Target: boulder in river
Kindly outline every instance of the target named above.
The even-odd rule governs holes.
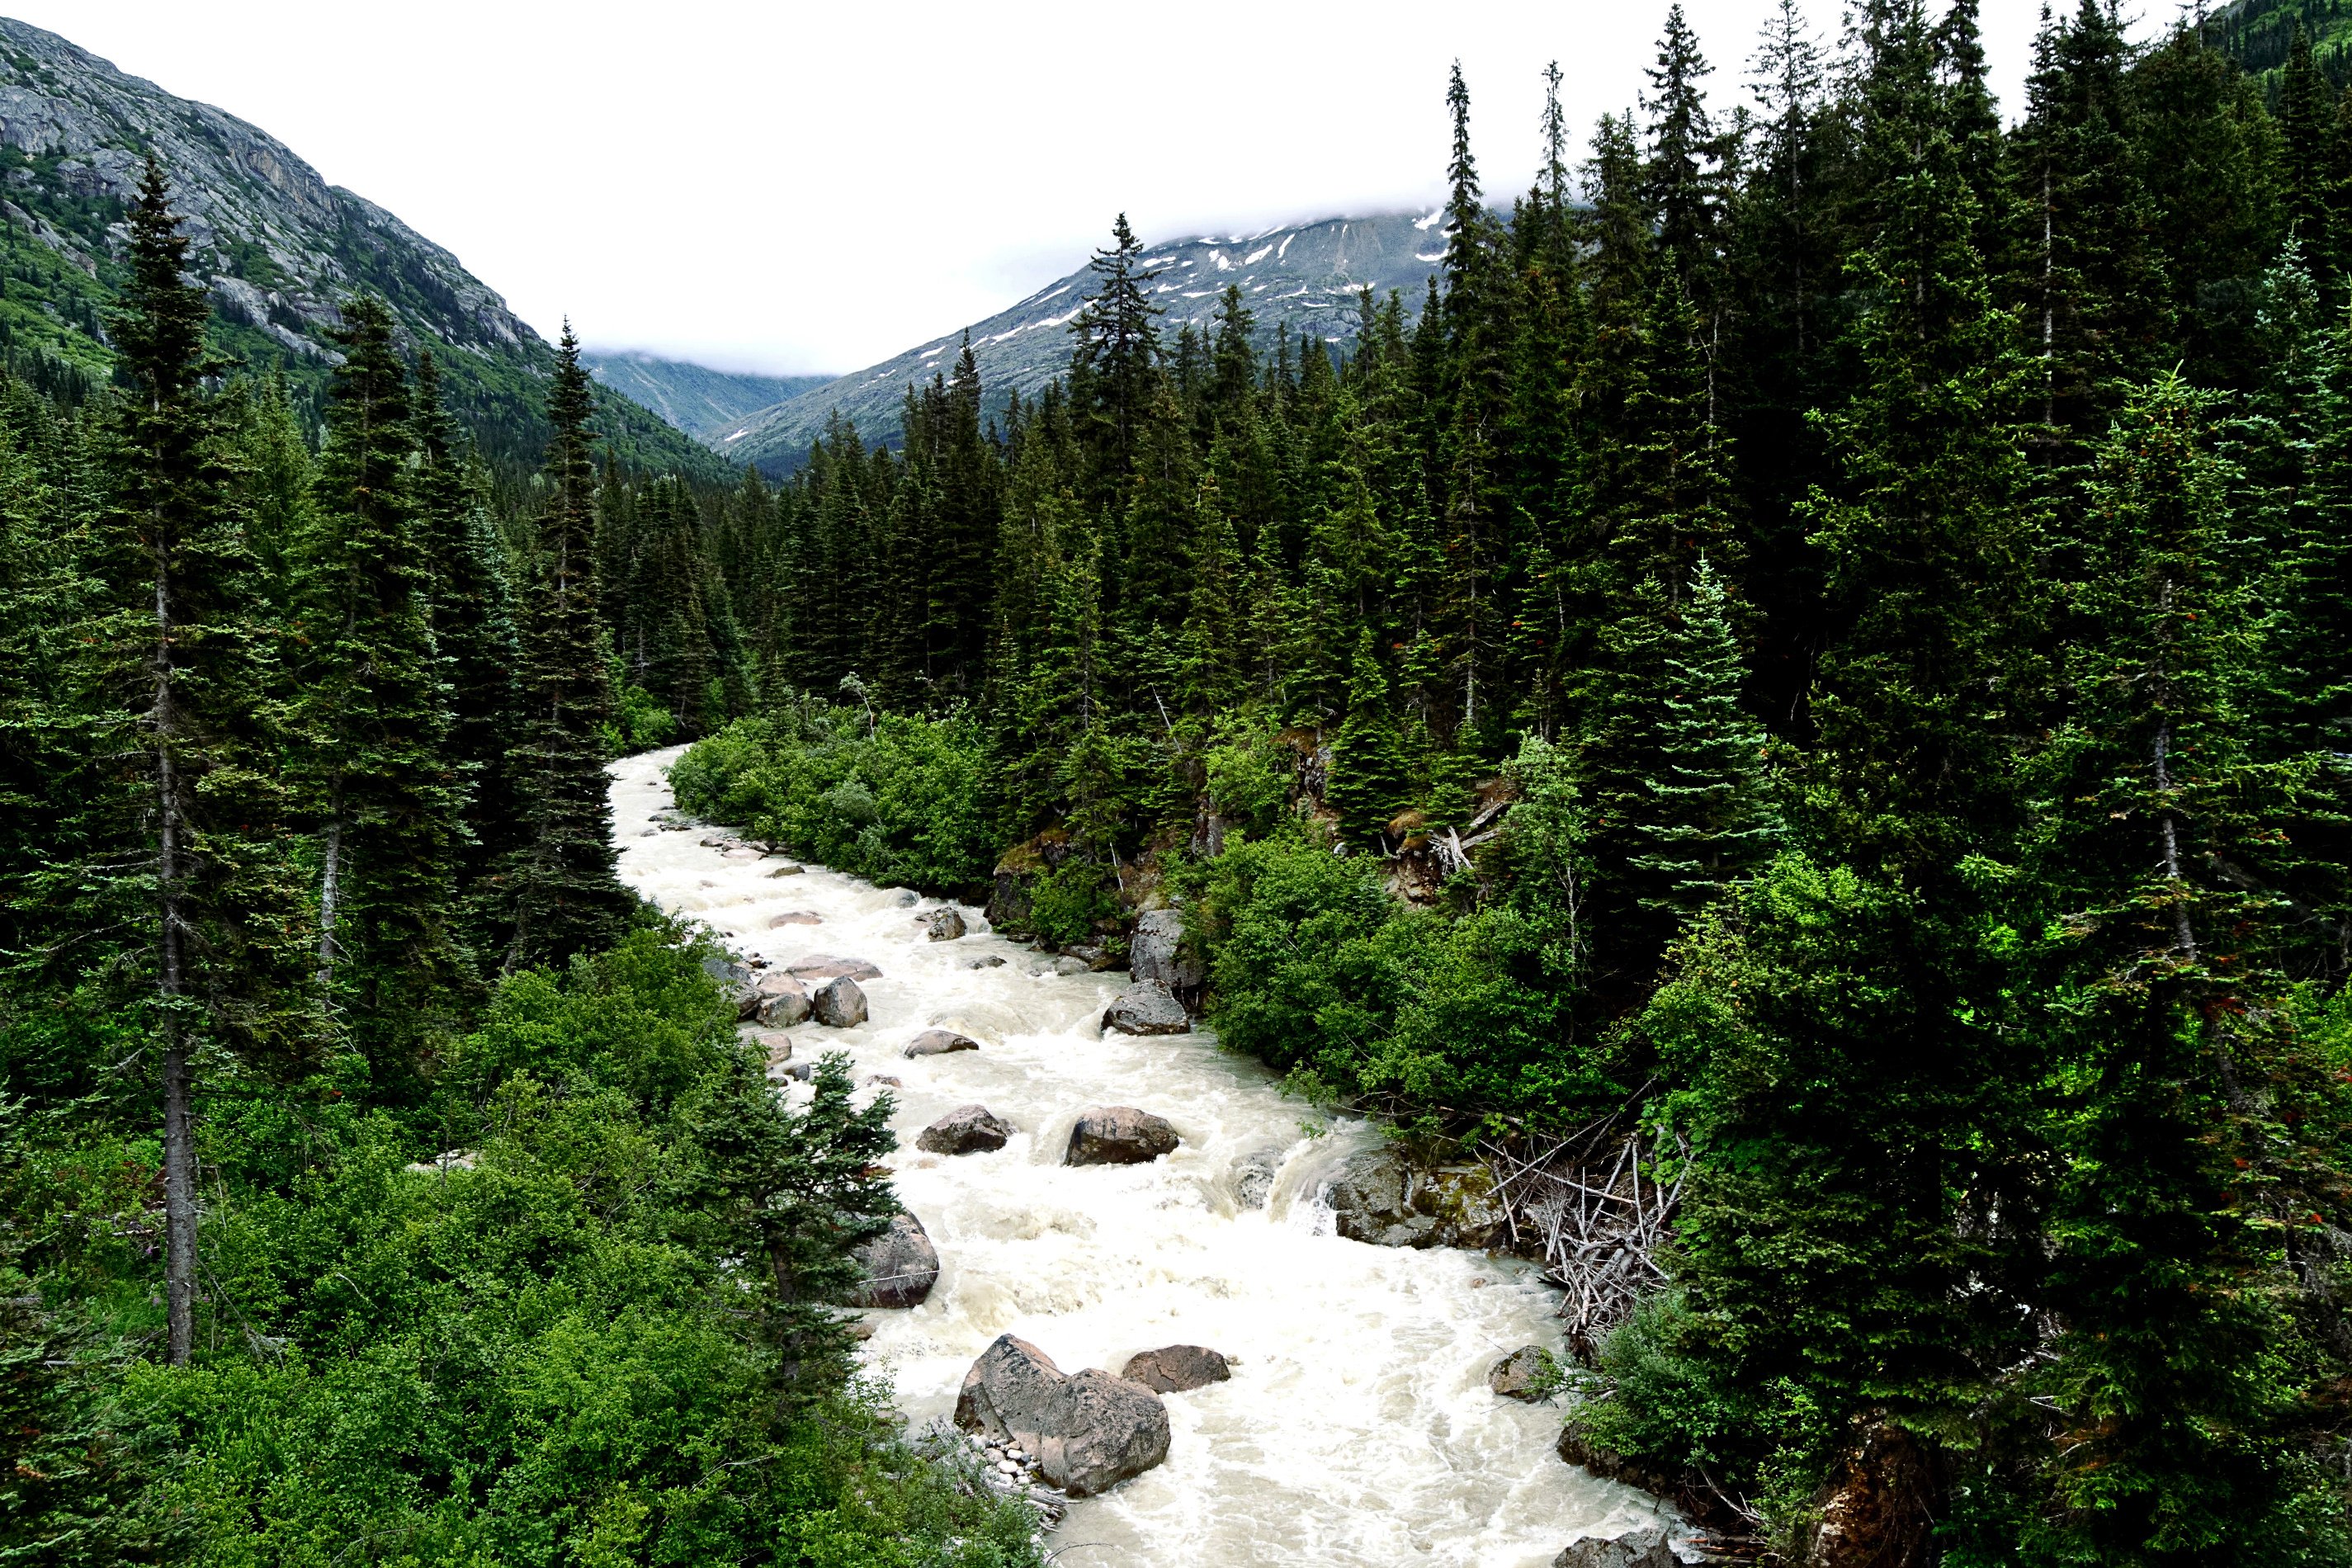
[[[1006,961],[1002,955],[991,954],[967,960],[962,967],[976,970],[1003,966]]]
[[[1095,1369],[1066,1376],[1038,1347],[1004,1333],[989,1346],[969,1370],[959,1394],[953,1420],[960,1428],[1018,1445],[1036,1458],[1045,1480],[1074,1497],[1093,1496],[1165,1460],[1171,1437],[1166,1406],[1153,1390]]]
[[[787,863],[774,868],[768,875],[772,879],[782,878],[802,875],[804,871],[804,867],[795,863]]]
[[[966,935],[966,925],[960,912],[951,906],[929,911],[919,918],[929,940],[935,942],[957,940]]]
[[[803,979],[821,980],[845,977],[854,980],[878,978],[882,972],[867,960],[817,954],[793,961],[785,966],[787,973]]]
[[[1082,1112],[1072,1128],[1064,1162],[1068,1165],[1146,1163],[1175,1151],[1180,1142],[1174,1127],[1161,1117],[1129,1107],[1099,1107]]]
[[[1490,1390],[1499,1395],[1528,1403],[1539,1403],[1557,1392],[1562,1382],[1559,1361],[1546,1348],[1533,1344],[1521,1347],[1492,1364],[1486,1376]]]
[[[730,860],[754,860],[763,858],[763,853],[761,849],[746,845],[740,845],[724,850],[721,858]]]
[[[952,1156],[1001,1150],[1016,1130],[1013,1125],[979,1104],[968,1104],[953,1110],[924,1130],[916,1140],[917,1147],[924,1152]]]
[[[1571,1544],[1554,1558],[1553,1568],[1680,1568],[1662,1529],[1650,1525],[1611,1538],[1587,1537]]]
[[[868,1018],[867,1001],[862,989],[854,979],[843,975],[828,981],[816,991],[811,1000],[812,1014],[819,1024],[831,1027],[848,1028],[864,1024]]]
[[[1112,1001],[1103,1016],[1103,1028],[1134,1036],[1157,1036],[1186,1033],[1192,1027],[1189,1015],[1166,984],[1154,981],[1134,984]]]
[[[1323,1192],[1339,1234],[1350,1239],[1388,1247],[1487,1248],[1501,1245],[1507,1236],[1507,1219],[1493,1194],[1492,1180],[1483,1166],[1468,1165],[1414,1170],[1396,1150],[1384,1148],[1360,1153],[1344,1162]]]
[[[974,1051],[980,1048],[978,1042],[957,1032],[932,1027],[919,1034],[907,1045],[902,1054],[908,1058],[962,1051]]]
[[[938,1256],[920,1222],[909,1213],[894,1215],[887,1229],[855,1248],[852,1255],[866,1271],[866,1280],[850,1296],[848,1304],[861,1307],[899,1309],[915,1307],[927,1298],[940,1270]]]
[[[1135,983],[1155,982],[1165,986],[1181,998],[1196,995],[1205,983],[1205,973],[1198,956],[1182,951],[1183,922],[1180,910],[1146,910],[1138,918],[1136,930],[1129,942],[1129,968]]]
[[[760,1005],[760,993],[753,973],[742,963],[727,958],[710,957],[702,961],[704,972],[719,983],[729,1003],[735,1007],[739,1019],[748,1020],[753,1016]]]
[[[1245,1210],[1262,1210],[1265,1208],[1276,1176],[1287,1152],[1279,1146],[1258,1150],[1245,1157],[1235,1166],[1235,1194],[1238,1206]]]
[[[761,999],[757,1011],[758,1021],[772,1027],[784,1027],[806,1021],[811,1015],[812,1004],[808,991],[800,980],[785,974],[762,975],[758,984]]]
[[[780,913],[771,918],[767,924],[771,930],[796,926],[813,926],[824,923],[823,917],[812,911],[801,910],[792,910]]]
[[[772,1067],[789,1062],[793,1053],[793,1038],[788,1033],[772,1030],[757,1030],[751,1035],[751,1042],[761,1051],[767,1063]]]
[[[1179,1344],[1142,1352],[1131,1357],[1122,1370],[1121,1376],[1163,1394],[1193,1390],[1212,1383],[1230,1380],[1230,1364],[1222,1353],[1202,1346]]]

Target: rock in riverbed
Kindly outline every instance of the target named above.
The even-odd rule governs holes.
[[[1231,1370],[1225,1356],[1213,1350],[1196,1345],[1172,1345],[1138,1354],[1129,1360],[1120,1374],[1128,1381],[1138,1383],[1162,1394],[1187,1391],[1231,1379]]]
[[[1185,1009],[1165,984],[1155,981],[1135,984],[1112,1001],[1102,1018],[1104,1028],[1133,1036],[1153,1036],[1181,1034],[1191,1030],[1191,1019]]]
[[[902,1054],[908,1058],[962,1051],[977,1051],[980,1047],[979,1043],[966,1036],[949,1030],[934,1028],[923,1031],[907,1045]]]
[[[930,911],[918,918],[930,942],[942,942],[959,940],[966,934],[965,923],[958,910],[952,908],[943,908]]]
[[[770,920],[767,924],[771,930],[794,926],[813,926],[824,923],[823,917],[812,911],[793,910],[780,913]]]
[[[1519,1348],[1493,1364],[1486,1377],[1491,1391],[1499,1395],[1528,1403],[1538,1403],[1557,1390],[1561,1381],[1559,1361],[1542,1346],[1529,1345]]]
[[[1678,1568],[1678,1562],[1668,1545],[1664,1531],[1647,1526],[1613,1538],[1588,1537],[1574,1543],[1554,1557],[1552,1568]]]
[[[757,1011],[758,1021],[772,1027],[785,1027],[806,1021],[810,1016],[812,1005],[809,994],[801,981],[785,974],[767,974],[761,977],[758,984],[761,999]]]
[[[1507,1236],[1507,1220],[1493,1194],[1492,1179],[1482,1166],[1449,1166],[1416,1171],[1394,1149],[1379,1149],[1354,1155],[1342,1163],[1323,1192],[1339,1234],[1350,1239],[1388,1247],[1487,1248],[1501,1245]]]
[[[1072,1128],[1065,1160],[1066,1165],[1121,1164],[1149,1163],[1172,1152],[1180,1145],[1177,1132],[1164,1118],[1129,1107],[1101,1107],[1082,1112]]]
[[[1097,1369],[1066,1376],[1049,1357],[1032,1344],[1007,1334],[1000,1336],[973,1363],[960,1390],[953,1420],[960,1428],[1018,1445],[1035,1458],[1046,1481],[1076,1498],[1093,1495],[1164,1461],[1171,1438],[1166,1407],[1154,1391]]]
[[[739,1019],[750,1020],[760,1006],[760,993],[753,973],[742,963],[724,958],[712,957],[704,959],[702,965],[705,973],[719,983],[727,999],[736,1009]]]
[[[924,1130],[916,1140],[917,1147],[924,1152],[950,1156],[1001,1150],[1016,1130],[1013,1125],[978,1103],[958,1107]]]
[[[799,959],[785,965],[786,972],[805,980],[823,980],[837,978],[861,980],[879,978],[882,971],[866,960],[819,954]]]
[[[867,1279],[849,1297],[850,1306],[898,1309],[915,1307],[927,1298],[940,1271],[938,1256],[921,1224],[912,1214],[893,1215],[889,1228],[855,1249],[852,1255],[866,1271]]]
[[[819,1024],[831,1027],[846,1028],[864,1024],[868,1018],[867,1001],[862,989],[853,978],[843,976],[829,981],[816,991],[811,1000],[812,1014]]]
[[[793,863],[787,863],[775,868],[768,874],[770,878],[774,879],[803,875],[805,869],[803,866]]]
[[[1181,996],[1198,992],[1206,979],[1199,958],[1181,952],[1183,924],[1181,910],[1165,909],[1146,910],[1138,917],[1137,927],[1129,944],[1129,968],[1135,983],[1157,982]]]

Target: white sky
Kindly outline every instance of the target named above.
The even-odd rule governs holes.
[[[376,201],[448,249],[551,338],[566,311],[593,347],[639,347],[739,370],[847,373],[992,312],[1077,265],[1124,208],[1146,240],[1412,205],[1439,191],[1446,154],[1445,71],[1458,55],[1472,93],[1474,145],[1491,196],[1523,189],[1534,163],[1543,63],[1559,58],[1571,127],[1580,132],[1640,91],[1667,0],[1383,0],[1122,5],[1117,0],[895,0],[892,4],[458,0],[17,0],[6,8],[177,94],[215,104],[279,138],[331,180]],[[1740,93],[1767,0],[1685,0],[1724,109]],[[1984,0],[1984,27],[2004,104],[2013,111],[2040,8],[2038,0]],[[1838,0],[1807,0],[1824,41],[1839,23]]]

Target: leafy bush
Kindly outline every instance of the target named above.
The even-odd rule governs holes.
[[[961,711],[938,719],[842,709],[801,710],[782,720],[744,719],[688,749],[671,772],[680,806],[709,820],[738,824],[812,860],[879,882],[906,884],[935,891],[968,890],[985,881],[993,865],[995,842],[985,795],[985,750],[977,723]]]

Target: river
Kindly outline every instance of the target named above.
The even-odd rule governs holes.
[[[992,933],[977,910],[961,909],[971,935],[930,942],[913,917],[940,904],[819,868],[776,879],[777,860],[729,859],[695,832],[653,830],[677,748],[616,763],[611,798],[623,879],[669,911],[709,924],[736,951],[779,965],[814,952],[865,958],[884,973],[864,984],[872,1017],[855,1030],[793,1029],[794,1060],[846,1050],[859,1079],[897,1078],[895,1186],[938,1247],[942,1272],[927,1302],[908,1311],[877,1311],[866,1352],[916,1426],[948,1414],[966,1368],[995,1336],[1010,1331],[1041,1348],[1065,1370],[1121,1367],[1132,1352],[1176,1342],[1213,1346],[1234,1363],[1232,1381],[1166,1396],[1173,1436],[1167,1462],[1101,1497],[1076,1501],[1050,1542],[1066,1568],[1235,1568],[1250,1564],[1540,1568],[1570,1542],[1656,1521],[1649,1499],[1564,1465],[1552,1452],[1559,1412],[1496,1397],[1485,1380],[1494,1361],[1526,1343],[1559,1347],[1557,1296],[1527,1264],[1465,1251],[1386,1249],[1334,1237],[1314,1194],[1333,1164],[1378,1141],[1374,1129],[1286,1098],[1268,1071],[1219,1049],[1212,1035],[1098,1037],[1096,1022],[1124,974],[1054,974],[1034,949]],[[1066,1168],[1057,1162],[1076,1115],[1094,1105],[1131,1105],[1169,1118],[1182,1138],[1175,1154],[1145,1166]],[[949,1109],[982,1102],[1020,1130],[1003,1151],[956,1158],[918,1152],[914,1136]],[[905,1041],[929,1026],[949,1026],[982,1042],[982,1050],[905,1060]],[[1275,1150],[1278,1174],[1263,1210],[1237,1202],[1236,1166]],[[815,912],[823,924],[769,926],[780,912]]]

